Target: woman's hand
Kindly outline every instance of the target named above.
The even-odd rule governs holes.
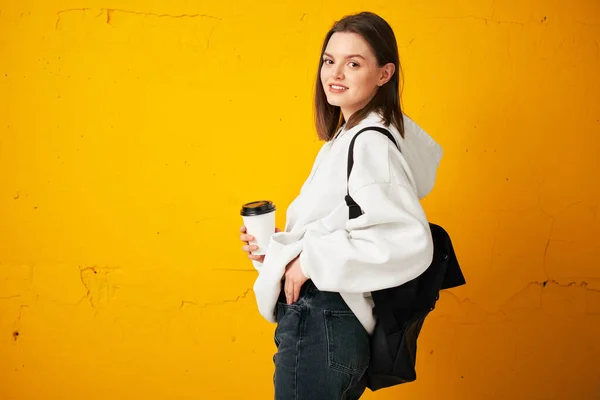
[[[302,286],[308,279],[303,273],[300,265],[299,256],[293,260],[286,266],[285,279],[284,292],[286,297],[286,301],[288,305],[295,303],[299,298],[300,290]]]
[[[242,247],[242,250],[248,254],[248,258],[262,263],[264,261],[265,255],[252,255],[251,252],[257,250],[258,246],[254,245],[250,245],[248,242],[254,240],[254,237],[246,233],[246,227],[242,226],[240,229],[241,233],[240,240],[245,243]],[[281,231],[278,227],[275,230],[276,233]]]

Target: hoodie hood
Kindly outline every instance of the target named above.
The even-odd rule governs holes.
[[[380,114],[373,112],[359,122],[361,123],[351,131],[355,132],[369,125],[378,125],[391,131],[400,147],[403,156],[410,169],[409,173],[416,188],[419,199],[421,199],[428,195],[432,190],[435,182],[437,172],[443,153],[441,146],[414,121],[403,113],[404,128],[405,132],[404,138],[401,137],[399,131],[393,126],[386,127],[383,123]]]
[[[436,179],[437,170],[439,166],[443,153],[441,146],[415,122],[404,114],[403,116],[404,120],[405,136],[401,141],[401,151],[410,168],[416,183],[418,197],[421,199],[428,195],[432,190]],[[398,136],[400,132],[395,131]]]

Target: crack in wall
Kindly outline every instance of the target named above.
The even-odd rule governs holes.
[[[80,280],[86,291],[85,295],[76,303],[79,304],[85,299],[87,298],[92,308],[96,308],[101,302],[103,300],[108,304],[110,304],[110,300],[119,286],[109,283],[108,275],[112,272],[119,269],[118,267],[101,267],[93,266],[83,267],[79,266],[80,276]]]
[[[215,25],[211,30],[208,36],[207,41],[206,48],[208,49],[210,45],[210,41],[214,32],[220,23],[222,21],[219,19]]]
[[[544,250],[543,258],[542,263],[543,271],[546,278],[546,283],[550,277],[547,268],[547,266],[548,250],[552,241],[552,237],[556,220],[552,217],[549,218],[551,218],[551,222],[550,231],[548,235],[548,237]]]
[[[220,22],[221,18],[212,15],[196,13],[197,14],[186,14],[188,13],[178,14],[156,13],[132,10],[109,8],[100,8],[100,13],[95,16],[98,17],[106,13],[106,23],[110,25],[112,14],[117,12],[122,13],[160,18],[172,18],[176,19],[189,18],[207,18],[216,20]],[[89,8],[69,8],[57,12],[57,20],[55,24],[55,29],[58,29],[61,19],[61,14],[72,12],[81,12],[92,11],[95,9]]]
[[[559,282],[553,279],[549,280],[547,280],[542,282],[538,281],[533,281],[529,283],[531,284],[542,285],[542,287],[546,287],[547,284],[550,283],[563,288],[572,287],[573,285],[577,285],[588,291],[590,291],[600,293],[600,289],[596,289],[588,287],[589,285],[588,281],[583,280],[579,282],[573,281],[570,282],[565,284]]]
[[[548,311],[548,305],[553,306],[551,299],[544,296],[556,296],[557,292],[552,290],[563,290],[569,288],[574,288],[592,293],[600,293],[600,289],[592,288],[587,280],[562,283],[555,280],[529,281],[526,286],[512,295],[508,300],[494,309],[487,309],[467,297],[462,299],[450,291],[441,291],[441,297],[448,296],[455,300],[460,310],[449,313],[439,311],[440,306],[436,306],[437,311],[433,311],[434,318],[445,320],[455,324],[472,326],[489,323],[503,323],[519,321],[530,318],[531,314],[542,309]],[[584,306],[581,300],[576,314],[582,314],[586,317],[594,317],[600,314],[596,305],[593,310],[589,308],[590,303],[586,302]],[[534,292],[526,293],[531,287],[539,288]],[[585,277],[581,279],[597,279]],[[534,300],[537,295],[540,300]],[[551,288],[549,293],[546,289]],[[564,301],[571,304],[569,300]]]
[[[496,11],[495,0],[492,6],[492,13],[490,17],[485,17],[473,15],[455,16],[443,16],[424,18],[418,18],[421,20],[475,20],[483,21],[488,27],[488,23],[516,25],[523,27],[526,25],[534,24],[547,25],[549,23],[547,18],[545,15],[542,20],[536,19],[531,19],[524,21],[496,20],[494,18]],[[600,23],[591,23],[574,20],[570,21],[560,21],[561,24],[568,23],[591,27],[599,27]],[[415,20],[408,20],[407,22],[415,22]],[[406,21],[399,21],[404,22]]]
[[[12,299],[19,298],[22,296],[20,295],[14,295],[10,296],[0,297],[0,300],[8,300]]]
[[[247,289],[243,294],[238,296],[234,299],[225,300],[216,302],[204,303],[199,303],[191,301],[187,301],[183,300],[180,305],[179,309],[183,309],[186,305],[198,307],[203,308],[222,305],[230,303],[234,303],[238,302],[243,299],[245,299],[252,290],[253,289]]]
[[[536,23],[542,23],[538,21],[529,21],[523,22],[517,21],[513,21],[495,20],[490,18],[482,17],[471,15],[465,16],[443,17],[433,17],[430,19],[451,20],[477,20],[484,21],[487,26],[488,22],[495,23],[499,25],[502,24],[506,24],[517,25],[522,27],[527,24]],[[494,11],[495,14],[495,8]]]
[[[21,320],[22,316],[23,308],[29,308],[29,306],[27,305],[21,305],[19,310],[19,314],[16,322],[15,325],[18,326]]]
[[[20,335],[19,328],[22,317],[24,307],[25,308],[29,308],[29,305],[20,305],[19,312],[17,319],[15,322],[14,327],[13,334],[13,338],[16,342]]]
[[[468,297],[461,299],[455,294],[451,291],[443,290],[441,293],[448,295],[455,299],[459,305],[466,304],[472,305],[474,306],[477,304],[474,302]]]
[[[589,286],[588,278],[583,277],[581,281],[571,281],[567,283],[562,283],[556,280],[552,279],[541,281],[530,281],[522,289],[511,295],[509,299],[499,306],[497,311],[486,312],[486,315],[492,315],[500,313],[506,315],[506,311],[512,311],[525,308],[532,308],[539,309],[543,308],[543,301],[544,289],[550,284],[551,284],[559,288],[565,288],[578,287],[586,291],[596,293],[600,293],[600,289],[596,289]],[[510,303],[526,292],[531,286],[540,287],[540,298],[538,307],[510,307]],[[440,294],[450,296],[457,302],[459,306],[466,305],[473,306],[477,306],[477,303],[467,297],[461,299],[451,291],[443,290]]]
[[[600,293],[600,290],[588,287],[589,283],[586,281],[582,281],[578,282],[572,281],[568,283],[561,283],[552,279],[542,281],[532,281],[527,284],[524,288],[516,293],[506,302],[500,307],[502,308],[507,307],[508,303],[525,292],[532,286],[538,286],[542,288],[540,292],[540,304],[538,308],[543,308],[543,301],[544,289],[548,284],[552,284],[561,288],[568,288],[577,285],[585,290]]]
[[[78,303],[80,303],[83,299],[88,298],[90,304],[94,309],[94,304],[92,300],[91,294],[91,290],[84,278],[84,273],[91,270],[95,275],[97,272],[94,267],[86,267],[84,268],[80,267],[80,279],[82,283],[86,290],[86,293]]]

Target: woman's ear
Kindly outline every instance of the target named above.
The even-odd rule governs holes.
[[[395,71],[395,67],[394,63],[389,63],[387,64],[381,68],[381,73],[380,78],[377,84],[380,87],[387,83],[393,76],[393,75]]]

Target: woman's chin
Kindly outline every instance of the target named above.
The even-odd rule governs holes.
[[[333,96],[327,96],[327,102],[332,106],[343,107],[344,103],[345,102],[340,101],[340,99]]]

